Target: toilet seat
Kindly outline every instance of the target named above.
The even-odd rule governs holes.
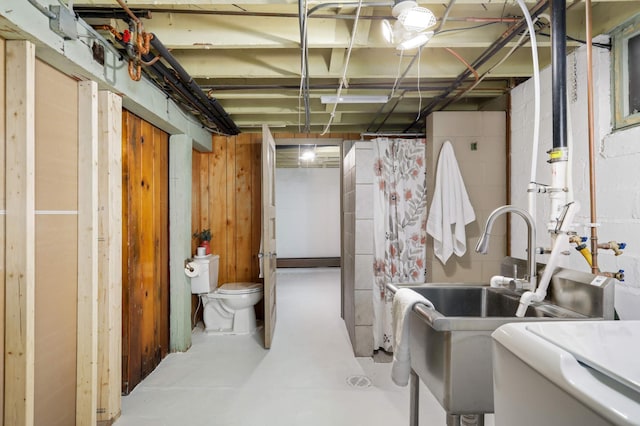
[[[240,294],[249,294],[261,292],[263,288],[263,285],[259,283],[238,282],[236,283],[228,283],[224,284],[218,288],[216,292],[219,294],[225,294],[229,295]]]

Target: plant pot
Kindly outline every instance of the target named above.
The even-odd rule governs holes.
[[[206,251],[206,255],[211,254],[210,242],[208,241],[202,241],[201,243],[201,247],[205,247]]]

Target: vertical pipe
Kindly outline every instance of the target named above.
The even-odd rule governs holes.
[[[567,125],[566,72],[566,0],[552,0],[552,10],[551,14],[552,32],[552,77],[553,129],[553,148],[567,148]]]
[[[409,426],[419,426],[419,389],[420,379],[416,372],[411,368],[410,377],[410,417]]]
[[[594,139],[594,122],[593,99],[592,42],[592,27],[591,0],[586,0],[585,5],[586,31],[587,63],[587,85],[588,117],[589,158],[590,200],[591,241],[592,265],[592,273],[599,273],[598,260],[598,240],[596,224],[597,217],[596,212],[596,193],[595,170]]]

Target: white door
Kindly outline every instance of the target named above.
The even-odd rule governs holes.
[[[262,159],[262,255],[264,280],[265,332],[264,344],[266,348],[271,348],[276,322],[276,234],[275,179],[275,141],[267,125],[263,125]]]

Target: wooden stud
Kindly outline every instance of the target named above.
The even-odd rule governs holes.
[[[99,235],[98,243],[98,386],[97,419],[99,423],[112,424],[121,413],[121,398],[122,362],[121,357],[122,335],[122,257],[121,253],[122,241],[122,97],[107,91],[100,91],[98,95],[99,111],[98,193],[99,197],[98,222]]]
[[[3,118],[0,122],[0,209],[4,212],[0,214],[0,255],[0,270],[5,271],[5,225],[4,216],[6,211],[5,182],[5,145],[5,121]],[[1,324],[0,328],[4,330],[5,322],[5,278],[4,273],[0,273],[0,320]],[[0,87],[5,88],[5,40],[0,38],[0,71]],[[4,380],[0,380],[0,422],[4,417]],[[0,377],[4,377],[4,338],[0,339],[0,356],[3,358],[0,361]],[[0,90],[0,117],[5,117],[5,90]]]
[[[35,309],[35,103],[35,45],[27,41],[6,41],[6,211],[5,324],[4,425],[31,426],[34,422],[34,407]]]
[[[78,237],[77,335],[76,406],[76,426],[92,426],[96,424],[97,416],[97,360],[98,338],[98,92],[97,83],[90,81],[78,82]]]

